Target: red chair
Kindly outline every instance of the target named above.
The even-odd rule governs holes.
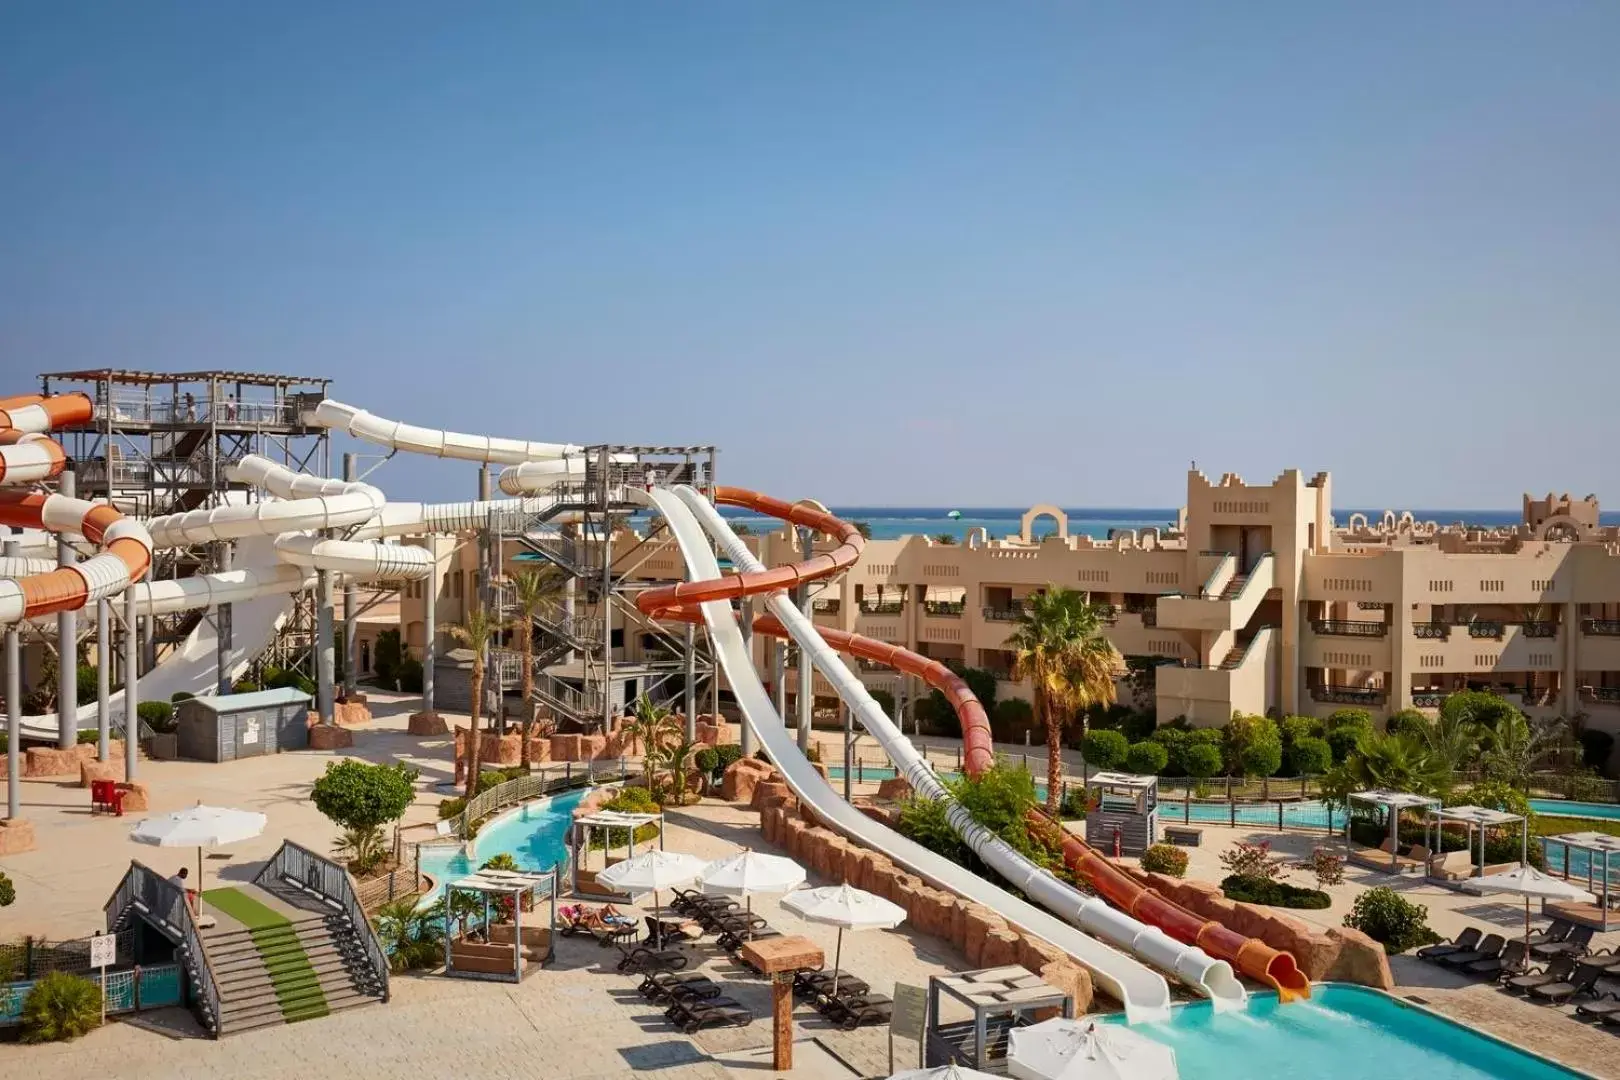
[[[90,785],[92,806],[92,814],[108,806],[110,802],[107,791],[110,782],[103,780],[92,780]]]

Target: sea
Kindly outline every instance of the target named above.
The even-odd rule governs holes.
[[[971,529],[983,527],[993,540],[1019,533],[1021,518],[1028,508],[832,506],[831,510],[844,520],[866,523],[873,539],[891,539],[909,535],[952,535],[961,541]],[[1178,511],[1168,508],[1079,508],[1067,508],[1070,535],[1087,535],[1097,540],[1107,539],[1111,531],[1158,527],[1163,529],[1174,524]],[[1523,518],[1520,510],[1417,510],[1411,511],[1418,521],[1434,520],[1446,526],[1459,522],[1478,527],[1516,526]],[[779,528],[779,521],[741,510],[724,509],[727,519],[759,532]],[[1360,512],[1376,523],[1385,510],[1336,509],[1335,518],[1343,526],[1354,513]],[[1055,534],[1056,526],[1050,517],[1037,519],[1031,532],[1037,537]],[[1620,524],[1620,512],[1603,512],[1600,517],[1604,525]]]

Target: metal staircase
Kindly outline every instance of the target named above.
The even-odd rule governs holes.
[[[221,997],[217,980],[202,936],[184,892],[138,861],[132,861],[129,869],[103,910],[108,933],[118,933],[140,921],[153,928],[176,947],[176,957],[192,990],[192,1004],[202,1025],[215,1038],[220,1034]]]

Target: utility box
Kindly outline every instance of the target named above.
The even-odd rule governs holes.
[[[197,697],[181,701],[177,706],[176,739],[180,758],[217,762],[307,748],[308,744],[307,716],[310,706],[310,695],[293,688],[280,688],[249,693]]]

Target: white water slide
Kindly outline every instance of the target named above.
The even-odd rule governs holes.
[[[1140,961],[1077,929],[1075,922],[1171,973],[1213,999],[1218,1008],[1240,1007],[1247,996],[1229,966],[1068,887],[973,821],[963,808],[952,802],[949,820],[982,859],[1027,894],[1064,918],[1015,897],[990,882],[877,823],[843,800],[799,752],[759,679],[728,601],[712,601],[701,606],[720,660],[745,718],[797,795],[825,821],[940,886],[990,907],[1014,924],[1068,952],[1087,966],[1102,989],[1123,1003],[1131,1021],[1167,1019],[1171,998],[1165,978]],[[938,779],[830,648],[784,595],[769,601],[776,615],[869,730],[883,742],[892,759],[920,793],[949,799]],[[686,487],[652,491],[644,497],[666,517],[694,581],[719,578],[719,565],[704,538],[705,527],[720,543],[735,566],[747,573],[764,569],[714,509],[698,492]]]

